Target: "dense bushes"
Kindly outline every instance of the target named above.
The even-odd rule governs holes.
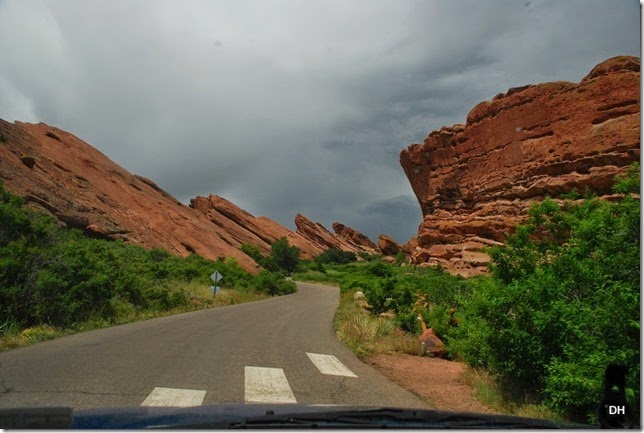
[[[551,409],[580,418],[586,416],[592,418],[601,396],[604,369],[611,363],[628,365],[630,371],[627,380],[627,395],[631,404],[639,408],[640,365],[639,361],[640,287],[640,201],[626,194],[621,200],[613,203],[593,198],[578,202],[566,201],[561,206],[549,199],[531,208],[529,220],[508,239],[506,247],[492,249],[494,280],[474,292],[460,316],[463,326],[452,335],[452,345],[470,364],[484,366],[513,383],[535,391]],[[616,184],[615,190],[622,193],[639,192],[639,170],[634,169],[627,178]]]
[[[584,199],[558,201],[546,200],[532,207],[526,224],[519,226],[503,247],[492,249],[492,276],[465,280],[431,269],[389,266],[381,262],[344,265],[345,272],[340,281],[341,291],[363,290],[374,315],[393,310],[399,327],[414,332],[419,332],[418,314],[445,340],[451,356],[462,359],[472,366],[485,368],[497,377],[505,390],[519,392],[521,400],[547,405],[554,412],[577,421],[594,421],[601,395],[605,368],[610,364],[625,364],[629,370],[626,380],[627,399],[639,419],[640,359],[640,199],[630,193],[639,193],[639,167],[634,167],[625,178],[618,181],[613,190],[623,196],[610,202],[588,196]]]
[[[174,256],[160,249],[149,250],[120,242],[89,238],[79,231],[59,228],[52,218],[23,208],[21,199],[6,191],[0,186],[0,330],[21,329],[42,324],[66,328],[87,320],[112,320],[135,311],[164,311],[188,305],[194,295],[190,289],[190,284],[205,286],[212,284],[209,276],[217,269],[224,277],[220,284],[221,288],[252,292],[266,289],[272,295],[293,292],[293,283],[249,274],[233,259],[223,259],[213,262],[194,254],[184,258]]]
[[[357,261],[357,257],[355,253],[346,251],[343,251],[336,248],[330,248],[315,257],[315,262],[322,264],[336,263],[337,264],[344,264]]]
[[[256,262],[266,270],[275,273],[292,274],[300,263],[300,250],[294,246],[290,246],[286,237],[282,237],[271,244],[271,252],[269,256],[264,256],[256,245],[245,243],[240,246],[241,251],[253,258]]]
[[[289,275],[300,265],[300,250],[296,247],[290,246],[286,237],[282,237],[271,244],[271,252],[269,256],[264,256],[257,246],[246,243],[242,244],[240,248],[243,252],[255,260],[258,264],[264,268],[257,276],[256,282],[257,286],[272,296],[284,295],[293,293],[298,289],[293,281],[285,279],[284,276]]]
[[[297,289],[295,284],[293,281],[284,279],[282,275],[265,270],[262,270],[257,277],[257,285],[267,292],[272,296],[283,295],[294,293]]]
[[[413,332],[420,332],[420,324],[418,314],[422,316],[426,323],[432,324],[437,332],[446,332],[450,322],[449,312],[450,308],[458,307],[466,296],[472,289],[473,283],[447,274],[439,270],[428,268],[416,268],[396,267],[377,261],[363,265],[355,266],[340,279],[340,287],[342,291],[357,290],[363,291],[369,303],[372,313],[378,314],[390,311],[396,313],[396,322],[402,329]],[[417,305],[419,300],[428,302],[425,306]]]

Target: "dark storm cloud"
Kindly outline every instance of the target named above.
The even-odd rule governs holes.
[[[474,104],[514,87],[529,83],[558,80],[579,81],[597,63],[616,54],[640,55],[639,4],[635,1],[584,0],[580,1],[451,0],[277,1],[147,1],[16,0],[0,2],[0,117],[10,120],[41,121],[72,131],[130,171],[150,178],[185,203],[195,195],[220,194],[254,214],[265,215],[292,228],[294,215],[300,212],[330,228],[332,221],[340,221],[374,238],[383,231],[403,243],[416,232],[420,218],[419,208],[398,162],[398,154],[406,145],[422,141],[431,130],[463,121]]]
[[[405,195],[401,195],[373,202],[358,210],[357,214],[360,218],[364,218],[364,227],[365,233],[371,233],[370,238],[377,243],[377,237],[374,233],[385,233],[392,237],[399,243],[403,244],[407,242],[411,236],[408,227],[414,228],[412,235],[415,235],[419,225],[422,220],[422,215],[417,201],[414,196]]]

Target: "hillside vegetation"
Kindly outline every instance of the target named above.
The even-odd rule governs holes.
[[[91,238],[78,230],[59,227],[53,218],[24,207],[22,199],[7,191],[0,185],[0,337],[40,334],[54,336],[57,330],[69,330],[108,325],[158,315],[256,299],[272,295],[286,294],[295,291],[295,284],[284,279],[278,266],[273,273],[264,270],[256,277],[242,269],[234,259],[223,259],[213,262],[194,254],[184,258],[175,256],[159,249],[149,250],[122,242]],[[217,269],[224,277],[220,284],[222,292],[214,298],[209,287],[212,283],[209,277]]]
[[[491,276],[466,279],[454,277],[435,269],[392,266],[378,261],[332,265],[326,259],[308,265],[308,273],[296,274],[293,278],[338,283],[342,293],[342,305],[358,290],[364,292],[372,318],[367,325],[375,330],[370,335],[354,320],[358,313],[345,314],[341,307],[342,321],[335,331],[361,356],[377,350],[394,350],[413,353],[408,344],[401,350],[392,345],[381,347],[371,338],[364,344],[345,338],[348,334],[381,336],[382,342],[395,332],[386,316],[392,317],[396,326],[414,335],[420,332],[418,315],[445,341],[450,357],[492,374],[508,401],[536,404],[556,415],[576,421],[595,423],[598,405],[602,398],[604,371],[609,364],[627,365],[626,396],[639,421],[640,379],[640,227],[639,166],[634,166],[626,177],[619,179],[613,188],[618,197],[613,201],[600,200],[589,194],[583,198],[571,195],[559,201],[548,199],[532,207],[527,222],[517,227],[504,246],[489,250],[492,258]]]

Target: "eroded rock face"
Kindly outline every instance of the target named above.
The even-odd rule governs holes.
[[[234,243],[221,240],[232,236],[230,221],[223,221],[219,227],[200,212],[183,205],[149,179],[129,173],[97,150],[72,134],[46,124],[10,123],[0,119],[0,177],[7,189],[26,199],[28,205],[44,209],[65,225],[79,228],[91,235],[111,239],[119,239],[148,248],[161,248],[180,256],[195,252],[207,258],[235,257],[246,270],[255,272],[260,268],[252,259],[241,252]]]
[[[383,255],[390,256],[394,256],[400,252],[402,248],[397,242],[387,235],[381,234],[378,240],[378,246]]]
[[[332,225],[334,231],[337,236],[351,244],[352,244],[370,254],[375,254],[379,253],[378,248],[368,237],[358,231],[355,230],[338,222],[334,222]]]
[[[228,236],[227,241],[231,244],[239,246],[244,243],[256,245],[264,255],[270,254],[272,243],[282,237],[286,237],[290,244],[299,248],[302,253],[301,258],[310,259],[325,251],[300,235],[265,217],[256,217],[225,199],[214,194],[208,197],[197,197],[191,200],[190,206],[207,216],[215,225],[222,225],[222,222],[227,222],[226,232]]]
[[[358,253],[363,252],[372,253],[372,249],[363,247],[336,234],[329,232],[322,224],[315,222],[298,213],[295,218],[296,232],[304,238],[309,241],[322,250],[326,250],[330,248],[335,248],[340,250]]]
[[[514,225],[523,221],[529,205],[547,196],[554,197],[575,190],[583,194],[586,188],[601,196],[609,194],[616,175],[624,173],[628,165],[640,159],[640,58],[622,56],[609,59],[596,66],[580,83],[554,82],[515,88],[475,106],[467,117],[467,122],[431,132],[422,144],[412,144],[401,152],[400,161],[418,200],[424,217],[418,233],[418,245],[413,253],[412,262],[418,264],[440,265],[455,273],[470,276],[486,272],[488,257],[480,252],[483,246],[500,244]]]
[[[246,270],[256,272],[261,268],[238,248],[244,243],[256,245],[265,254],[270,254],[270,244],[283,237],[301,250],[303,258],[310,259],[331,247],[349,251],[373,253],[365,236],[347,227],[344,237],[333,235],[320,225],[301,217],[303,230],[309,238],[290,230],[264,216],[256,217],[216,194],[192,199],[189,207],[182,204],[147,178],[131,174],[91,146],[72,134],[46,124],[10,123],[0,119],[0,178],[7,189],[26,199],[27,205],[41,209],[58,219],[60,224],[78,228],[93,236],[110,239],[119,239],[148,248],[162,248],[179,256],[194,252],[213,260],[220,257],[235,257]]]

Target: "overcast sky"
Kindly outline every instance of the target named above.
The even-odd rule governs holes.
[[[235,1],[0,0],[0,118],[45,123],[73,132],[134,174],[146,176],[186,204],[193,196],[217,193],[257,216],[265,215],[294,230],[293,218],[298,211],[330,228],[335,220],[359,230],[375,240],[383,232],[403,243],[416,233],[422,213],[399,163],[399,152],[411,143],[421,143],[430,131],[464,121],[472,106],[512,87],[547,81],[580,81],[597,63],[616,55],[640,55],[640,6],[637,0],[537,0],[419,1],[405,0]]]

